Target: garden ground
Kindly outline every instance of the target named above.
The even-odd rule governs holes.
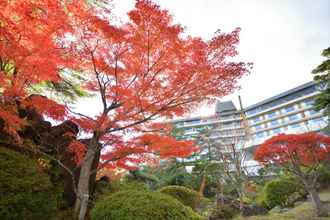
[[[313,209],[311,202],[307,201],[295,207],[284,213],[270,213],[264,216],[241,217],[238,217],[233,220],[288,220],[329,220],[330,218],[330,217],[318,217],[314,214]],[[330,189],[320,192],[320,197],[322,201],[326,201],[328,205],[328,206],[330,210]]]

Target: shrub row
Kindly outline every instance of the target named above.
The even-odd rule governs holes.
[[[162,193],[158,192],[137,191],[133,190],[126,191],[121,191],[110,195],[97,203],[91,212],[91,219],[94,220],[160,220],[202,220],[202,218],[189,207],[185,206],[180,202],[172,197]]]

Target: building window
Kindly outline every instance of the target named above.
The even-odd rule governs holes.
[[[314,100],[312,99],[307,99],[309,100],[305,100],[304,102],[306,106],[313,106],[314,104]]]
[[[287,113],[295,111],[295,107],[294,106],[290,106],[286,108],[283,110]]]
[[[261,121],[260,117],[257,117],[253,119],[253,122],[256,123]]]
[[[252,115],[258,112],[258,109],[253,109],[248,111],[247,110],[246,115]]]
[[[193,120],[189,120],[184,122],[184,125],[191,125],[198,124],[202,122],[203,121],[199,119],[195,119]]]
[[[288,117],[290,121],[293,121],[298,119],[298,115],[296,114],[292,115],[291,115]]]
[[[273,126],[279,125],[279,121],[278,120],[274,120],[270,122],[270,125]]]
[[[190,135],[184,135],[184,139],[189,140],[193,139],[192,138],[192,136]]]
[[[309,119],[308,123],[314,125],[321,125],[325,124],[325,122],[324,118],[318,118],[310,120]]]
[[[272,118],[276,116],[277,115],[276,112],[272,112],[267,115],[268,118]]]
[[[206,129],[208,128],[205,127],[196,127],[195,130],[199,132],[202,132]]]
[[[255,136],[256,138],[260,138],[264,137],[264,132],[259,132],[258,133],[257,132]]]
[[[272,130],[273,134],[277,134],[281,132],[281,128],[277,128]]]
[[[185,129],[186,134],[187,133],[195,131],[194,130],[194,128],[189,128]]]
[[[294,129],[301,128],[301,124],[297,123],[295,124],[289,125],[290,130],[291,129]]]
[[[311,115],[317,114],[318,112],[312,109],[310,109],[309,111],[308,109],[308,114]]]
[[[254,126],[255,130],[259,130],[263,128],[262,125],[258,125]]]

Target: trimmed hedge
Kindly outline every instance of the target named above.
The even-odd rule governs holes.
[[[46,219],[52,217],[56,210],[56,201],[52,191],[53,191],[52,185],[47,174],[42,172],[35,161],[22,154],[16,152],[5,148],[0,147],[0,220],[14,220],[19,219],[23,220],[32,219]]]
[[[94,202],[96,202],[103,199],[101,198],[103,198],[115,193],[122,191],[148,191],[147,185],[145,183],[138,181],[125,181],[115,180],[110,182],[102,181],[97,181],[94,196]]]
[[[202,218],[189,207],[185,206],[177,200],[167,195],[157,192],[135,191],[122,191],[115,193],[96,203],[95,207],[91,210],[91,219],[94,220],[202,220]]]
[[[194,210],[196,210],[201,202],[202,199],[200,195],[195,191],[186,187],[182,186],[167,186],[160,189],[159,192],[164,193],[173,197],[181,202],[185,205],[190,207]]]

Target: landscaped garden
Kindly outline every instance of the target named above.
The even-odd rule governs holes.
[[[330,217],[330,139],[327,128],[318,132],[305,132],[297,134],[279,133],[255,147],[252,158],[258,163],[256,172],[250,172],[245,163],[246,153],[242,146],[251,139],[247,132],[238,140],[233,139],[225,150],[210,134],[221,127],[198,127],[198,135],[182,138],[184,131],[174,123],[176,118],[191,114],[203,103],[214,104],[215,100],[231,94],[239,88],[239,80],[251,72],[253,64],[237,58],[240,28],[235,28],[229,32],[217,31],[209,39],[189,34],[184,26],[178,23],[170,11],[149,0],[137,0],[125,17],[115,14],[116,1],[98,0],[1,0],[0,5],[0,220],[168,220],[275,219],[324,220]],[[325,115],[329,115],[329,48],[322,54],[328,59],[314,70],[316,84],[326,84],[326,89],[317,96],[315,110]],[[241,108],[239,118],[246,118]],[[245,126],[246,119],[240,125]]]

